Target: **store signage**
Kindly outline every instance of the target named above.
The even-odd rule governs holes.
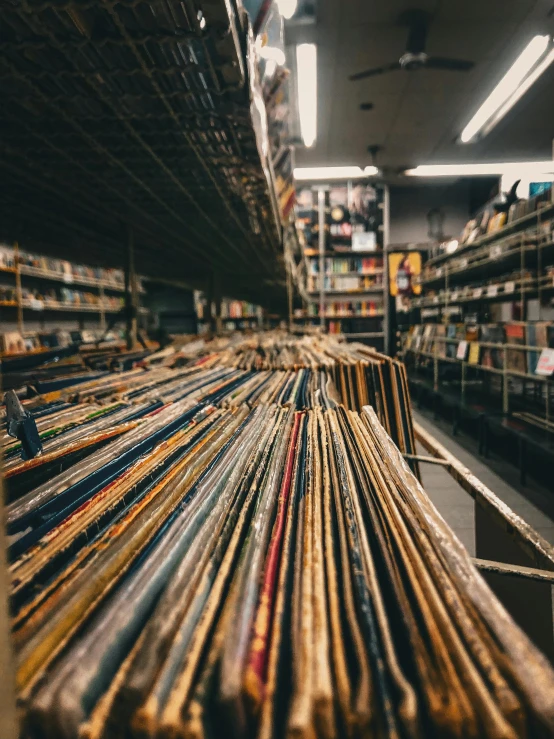
[[[466,340],[462,340],[458,345],[457,351],[456,355],[457,359],[464,361],[466,358],[468,346],[468,342]]]
[[[544,348],[541,353],[535,372],[537,374],[543,376],[551,376],[554,372],[554,349]]]

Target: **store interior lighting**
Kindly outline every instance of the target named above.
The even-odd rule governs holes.
[[[301,135],[305,146],[309,148],[314,145],[317,135],[317,49],[315,44],[301,44],[296,47],[297,74],[298,108]]]
[[[299,181],[303,181],[346,179],[357,179],[378,174],[379,170],[375,167],[367,167],[363,169],[357,166],[331,166],[327,167],[316,167],[294,168],[294,178]]]
[[[294,15],[297,9],[298,4],[298,0],[278,0],[277,5],[279,12],[285,20],[290,20]]]
[[[460,142],[465,144],[473,142],[487,135],[509,111],[554,60],[554,52],[549,35],[537,35],[529,43],[465,127],[460,136]]]
[[[471,163],[422,165],[406,170],[404,174],[411,177],[460,177],[483,176],[500,176],[514,174],[521,177],[526,176],[535,176],[540,177],[554,173],[554,161],[528,161],[524,162]]]
[[[276,65],[280,66],[284,66],[286,61],[285,54],[283,50],[277,47],[273,46],[261,46],[259,50],[260,57],[268,61],[274,61]]]

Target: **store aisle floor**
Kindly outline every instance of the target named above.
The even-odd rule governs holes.
[[[453,438],[446,434],[426,417],[414,410],[414,419],[427,431],[431,434],[466,466],[505,503],[509,506],[549,542],[554,545],[554,520],[548,516],[490,469],[485,463],[458,444]],[[468,550],[471,555],[475,556],[474,511],[474,501],[441,466],[428,464],[421,465],[423,484],[431,499],[441,514]],[[424,448],[418,445],[418,453],[424,455],[428,454]]]

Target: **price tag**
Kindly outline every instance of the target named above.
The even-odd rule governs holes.
[[[537,366],[535,370],[535,373],[542,376],[551,376],[554,372],[554,349],[544,348],[541,353]]]
[[[497,296],[498,292],[498,285],[489,285],[487,288],[487,296],[492,297],[493,297]]]
[[[468,344],[467,340],[462,340],[458,345],[457,349],[456,358],[462,361],[466,359]]]
[[[73,275],[68,273],[63,273],[63,282],[67,284],[73,284]]]
[[[475,298],[479,298],[482,296],[483,292],[483,288],[481,287],[477,288],[474,288],[473,291],[473,297]]]
[[[498,245],[495,245],[490,248],[490,257],[493,258],[497,258],[502,255],[502,246]]]
[[[44,305],[43,301],[36,299],[30,299],[29,301],[29,305],[32,310],[39,311],[43,311],[44,309]]]
[[[505,283],[504,288],[504,293],[513,293],[515,290],[515,283],[514,281],[510,281]]]

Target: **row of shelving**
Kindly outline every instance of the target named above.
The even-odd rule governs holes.
[[[374,339],[379,340],[384,338],[383,326],[386,308],[383,249],[388,237],[388,193],[385,186],[345,181],[326,185],[308,186],[297,192],[297,227],[307,263],[306,295],[307,305],[306,309],[294,311],[293,321],[313,326],[317,322],[330,333],[340,334],[346,338]]]
[[[458,385],[462,405],[467,401],[467,396],[481,386],[480,377],[497,378],[503,414],[510,414],[517,398],[526,397],[527,391],[526,383],[532,382],[532,387],[542,388],[539,393],[533,395],[534,407],[538,408],[543,403],[543,416],[548,421],[551,411],[551,378],[554,367],[554,349],[547,347],[543,348],[528,344],[459,340],[446,337],[435,337],[430,347],[419,348],[404,340],[403,357],[408,369],[412,367],[416,373],[422,367],[432,368],[434,390],[439,391],[444,388],[450,391]],[[449,372],[445,376],[440,367],[458,367],[458,372],[454,378]],[[484,386],[484,401],[492,400],[492,388],[488,384]],[[531,363],[533,371],[529,371]]]
[[[449,260],[453,255],[464,258],[466,255],[484,245],[502,240],[520,227],[535,223],[540,227],[544,220],[554,217],[554,202],[546,202],[539,205],[538,209],[521,217],[511,221],[498,230],[485,234],[461,245],[453,254],[445,252],[433,257],[426,263],[429,268]]]
[[[125,290],[123,270],[96,268],[74,264],[66,260],[49,258],[28,253],[15,247],[0,244],[0,272],[24,275],[50,281],[59,282],[70,285],[79,285],[99,288],[121,292]]]
[[[422,320],[434,318],[446,321],[452,316],[466,316],[469,321],[494,322],[531,319],[550,318],[545,299],[552,297],[554,288],[554,204],[548,203],[539,210],[514,220],[499,230],[484,235],[469,244],[463,244],[452,252],[442,254],[427,261],[417,282],[421,294],[411,296],[411,307],[420,310]]]
[[[16,315],[18,332],[25,336],[25,315],[45,316],[53,313],[94,314],[99,316],[101,327],[105,327],[105,315],[118,313],[124,306],[124,276],[122,270],[97,268],[72,263],[66,260],[50,258],[32,254],[15,246],[0,245],[0,276],[5,276],[0,282],[0,305],[7,323],[14,322],[7,318]],[[144,292],[141,282],[137,277],[137,292]],[[85,286],[90,290],[81,290]]]
[[[83,303],[79,304],[57,301],[31,299],[22,301],[21,306],[24,309],[38,312],[51,311],[71,312],[116,313],[120,311],[123,306],[122,300],[115,304],[108,300],[92,304]],[[18,307],[19,303],[16,301],[0,301],[0,307]]]

